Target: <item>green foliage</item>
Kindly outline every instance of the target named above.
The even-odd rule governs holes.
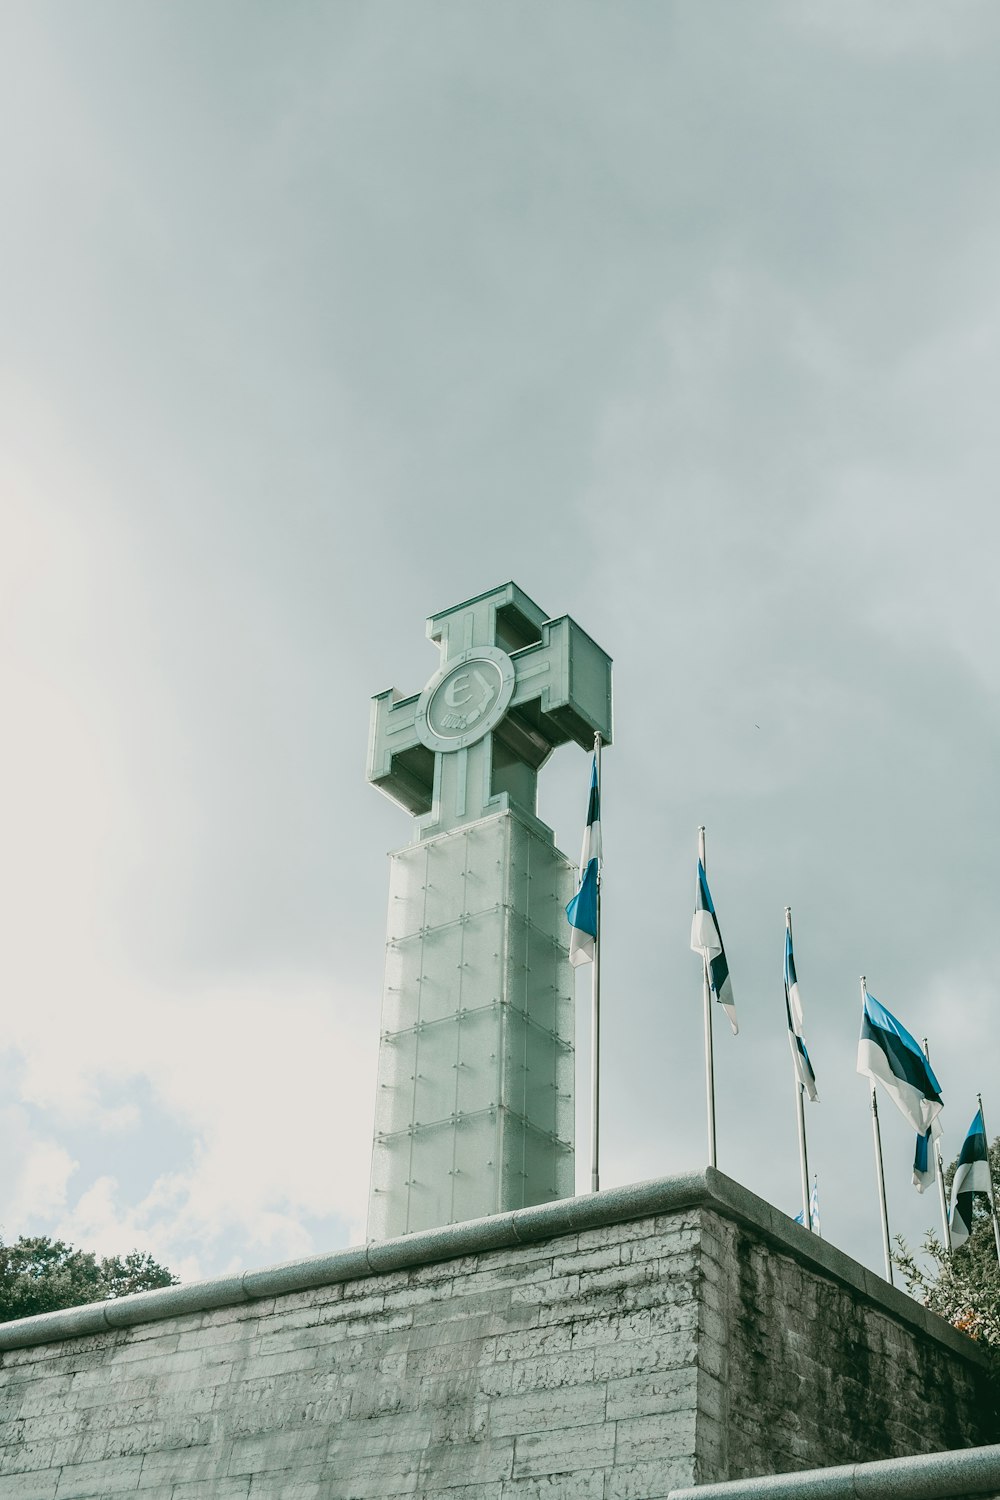
[[[123,1258],[118,1256],[98,1260],[94,1254],[44,1236],[22,1237],[9,1246],[0,1239],[0,1322],[87,1303],[120,1297],[134,1292],[176,1284],[178,1278],[147,1255],[135,1250]]]
[[[989,1205],[984,1195],[977,1194],[974,1201],[972,1233],[964,1245],[951,1254],[933,1232],[927,1234],[921,1247],[931,1264],[929,1269],[920,1265],[901,1237],[895,1237],[898,1248],[893,1257],[902,1274],[910,1294],[966,1333],[997,1350],[1000,1362],[1000,1268]],[[989,1149],[994,1182],[1000,1181],[1000,1140],[998,1136]],[[957,1165],[957,1160],[945,1171],[945,1181],[949,1194]]]

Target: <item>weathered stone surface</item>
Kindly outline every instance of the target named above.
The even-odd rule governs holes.
[[[985,1443],[998,1438],[982,1359],[975,1346],[914,1303],[717,1174],[676,1184],[648,1185],[532,1211],[521,1241],[512,1226],[518,1215],[435,1239],[439,1260],[421,1235],[407,1264],[404,1241],[384,1248],[385,1270],[374,1272],[364,1250],[207,1285],[205,1300],[142,1301],[170,1314],[135,1323],[125,1301],[105,1320],[100,1309],[39,1320],[0,1329],[0,1500],[70,1500],[135,1494],[147,1500],[533,1500],[654,1500],[691,1483]]]

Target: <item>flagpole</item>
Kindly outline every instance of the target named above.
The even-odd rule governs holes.
[[[950,1233],[947,1200],[944,1182],[944,1173],[942,1157],[937,1138],[932,1135],[929,1144],[934,1150],[936,1163],[939,1201],[943,1226],[944,1246],[946,1253],[950,1255]],[[928,1038],[923,1038],[923,1051],[930,1066],[930,1057],[928,1043]]]
[[[804,1089],[793,1057],[793,1073],[796,1089],[797,1117],[802,1199],[803,1205],[803,1226],[812,1231],[812,1223],[807,1152],[804,1104]],[[792,934],[791,908],[786,906],[785,913],[786,931],[790,943]],[[786,981],[786,1004],[787,1000],[787,979]]]
[[[599,1191],[600,1030],[601,871],[599,864],[597,875],[597,894],[596,927],[592,973],[592,1045],[591,1068],[591,1191]],[[595,733],[594,750],[597,784],[598,808],[601,797],[601,755],[602,741],[600,733]]]
[[[996,1199],[990,1150],[989,1136],[986,1129],[981,1094],[977,1094],[980,1115],[983,1125],[984,1136],[986,1144],[986,1157],[990,1180],[990,1199],[991,1215],[998,1258],[1000,1264],[1000,1227],[997,1216]]]
[[[871,1101],[875,1150],[877,1179],[880,1203],[883,1245],[887,1279],[892,1286],[894,1282],[892,1267],[882,1155],[877,1103],[876,1090],[873,1084],[871,1095]]]
[[[889,1232],[882,1152],[877,1103],[876,1089],[873,1081],[871,1093],[871,1102],[877,1181],[879,1194],[884,1255],[887,1279],[890,1285],[894,1285]],[[866,984],[866,976],[861,976],[860,982],[861,986],[863,1008],[867,993]]]
[[[715,1096],[714,1089],[714,1062],[711,992],[708,958],[703,957],[703,988],[708,1136],[708,1162],[713,1169],[717,1164]],[[699,859],[707,877],[705,826],[700,824],[698,831],[699,847]]]

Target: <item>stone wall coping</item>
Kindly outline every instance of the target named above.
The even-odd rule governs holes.
[[[668,1500],[944,1500],[948,1497],[968,1497],[996,1493],[1000,1487],[1000,1444],[981,1447],[755,1477],[672,1490]]]
[[[888,1315],[914,1327],[965,1359],[984,1364],[987,1357],[975,1342],[879,1276],[712,1167],[699,1172],[641,1182],[429,1230],[212,1280],[188,1283],[38,1315],[0,1324],[0,1351],[65,1340],[234,1305],[497,1250],[511,1249],[584,1231],[688,1209],[704,1209],[751,1230],[781,1253],[849,1288]]]

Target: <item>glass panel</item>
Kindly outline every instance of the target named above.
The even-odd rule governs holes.
[[[525,1036],[525,1113],[529,1121],[541,1131],[553,1136],[556,1132],[557,1115],[556,1108],[556,1043],[550,1035],[528,1024]]]
[[[560,1148],[530,1130],[526,1130],[524,1134],[525,1203],[532,1203],[549,1201],[560,1196],[572,1195],[573,1186],[571,1177],[568,1192],[563,1185],[564,1174],[560,1169],[568,1153],[566,1147]]]
[[[415,1130],[413,1138],[412,1172],[409,1194],[408,1229],[412,1230],[455,1222],[452,1216],[452,1204],[454,1145],[454,1130],[449,1124]]]
[[[419,1017],[418,1006],[422,957],[422,939],[418,936],[388,943],[386,954],[382,1014],[382,1030],[392,1032],[414,1025]]]
[[[505,1113],[502,1118],[501,1164],[502,1168],[502,1184],[505,1206],[514,1208],[524,1206],[527,1202],[525,1185],[526,1181],[525,1160],[525,1130],[522,1119]]]
[[[423,1127],[451,1119],[457,1109],[458,1020],[450,1019],[421,1027],[418,1034],[416,1083],[414,1099],[415,1123]]]
[[[569,866],[558,851],[549,850],[544,869],[533,882],[531,917],[537,927],[563,945],[568,947],[569,926],[565,908],[575,892],[578,872],[576,866]]]
[[[506,961],[504,974],[505,998],[513,1008],[526,1012],[530,1002],[530,981],[528,949],[528,926],[517,913],[507,912],[507,925]]]
[[[499,1059],[500,1051],[499,1041],[500,1007],[496,1005],[483,1010],[465,1013],[460,1022],[456,1097],[458,1110],[464,1114],[493,1109],[498,1105],[501,1084]]]
[[[425,891],[427,859],[427,847],[416,845],[396,852],[391,856],[390,871],[390,890],[387,929],[388,940],[406,937],[419,932],[426,923],[425,904]]]
[[[460,1121],[456,1137],[455,1172],[453,1179],[453,1219],[457,1222],[497,1212],[499,1203],[498,1139],[497,1111]]]
[[[556,1053],[556,1083],[555,1100],[556,1116],[555,1133],[559,1140],[565,1144],[570,1152],[569,1185],[559,1196],[573,1195],[573,1164],[572,1155],[575,1133],[575,1057],[572,1048],[559,1044]]]
[[[512,1206],[523,1206],[573,1194],[572,1152],[568,1148],[557,1146],[513,1116],[504,1116],[502,1153],[506,1201]]]
[[[459,978],[459,1006],[468,1009],[491,1005],[500,998],[501,964],[504,916],[502,909],[498,907],[472,917],[461,925],[461,946]]]
[[[468,831],[461,829],[439,836],[427,844],[427,859],[426,926],[437,927],[456,921],[465,909],[465,896]]]
[[[420,972],[414,978],[419,986],[419,1017],[422,1022],[433,1022],[454,1015],[458,1008],[462,977],[461,963],[462,959],[463,931],[461,924],[455,923],[449,926],[428,930],[423,936]]]
[[[551,938],[532,926],[527,929],[527,948],[530,979],[530,1015],[537,1025],[546,1030],[555,1031],[557,1022],[557,981],[564,958],[560,950]]]
[[[506,894],[507,903],[513,911],[523,916],[528,915],[531,898],[531,873],[530,835],[519,821],[510,818],[508,826],[508,856],[509,864]]]
[[[496,910],[503,898],[505,879],[505,835],[503,825],[503,817],[487,819],[473,825],[467,831],[467,848],[468,868],[465,891],[465,911],[470,914]]]
[[[379,1239],[391,1238],[407,1231],[408,1189],[406,1185],[409,1174],[410,1140],[406,1135],[382,1140],[376,1138],[373,1149],[372,1184],[367,1233],[370,1238]]]
[[[520,1011],[507,1007],[504,1011],[504,1022],[502,1044],[504,1091],[503,1104],[523,1117],[526,1112],[526,1041],[527,1021]]]
[[[575,1043],[575,1002],[572,988],[573,980],[573,970],[567,959],[561,966],[559,979],[560,989],[555,996],[555,1014],[556,1024],[554,1029],[560,1039],[572,1054]],[[570,1061],[570,1079],[572,1085],[572,1055]]]
[[[413,1108],[414,1078],[417,1066],[417,1034],[411,1031],[381,1038],[375,1124],[376,1132],[388,1133],[405,1130],[411,1122]]]

